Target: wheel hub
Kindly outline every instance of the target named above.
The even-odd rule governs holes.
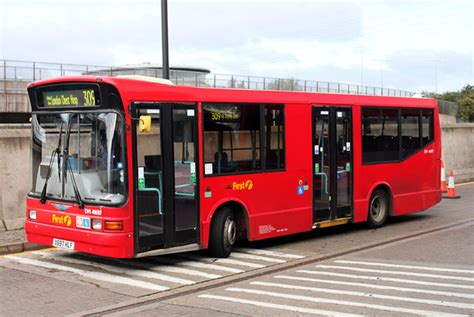
[[[225,222],[224,227],[224,244],[228,247],[232,246],[235,242],[237,233],[237,228],[236,223],[232,217],[228,217]]]

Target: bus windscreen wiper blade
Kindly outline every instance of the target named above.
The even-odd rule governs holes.
[[[51,171],[54,160],[54,157],[57,156],[58,165],[58,169],[59,181],[61,180],[60,175],[60,151],[62,135],[63,127],[63,123],[62,121],[60,128],[60,133],[59,135],[57,148],[52,151],[51,156],[50,162],[48,168],[46,177],[44,185],[41,194],[40,198],[40,202],[44,205],[46,201],[46,197],[48,181],[51,175]]]
[[[78,188],[75,179],[72,167],[71,166],[69,163],[69,160],[64,161],[66,162],[67,168],[70,174],[70,177],[74,192],[78,203],[78,207],[81,209],[85,208],[84,207],[84,203],[82,199]]]
[[[75,180],[74,173],[71,166],[69,162],[69,145],[70,131],[72,127],[72,115],[69,119],[68,126],[67,125],[65,144],[63,150],[63,157],[64,161],[63,163],[65,167],[63,178],[66,179],[66,170],[69,171],[71,181],[76,199],[78,203],[78,207],[81,209],[85,208],[84,207],[84,203],[80,195],[80,193]]]

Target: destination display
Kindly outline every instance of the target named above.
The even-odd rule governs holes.
[[[241,117],[241,113],[240,109],[231,108],[225,109],[213,109],[209,107],[208,109],[204,108],[206,118],[208,116],[211,121],[228,122],[237,122],[239,121]]]
[[[76,89],[61,90],[53,91],[43,91],[42,93],[43,107],[92,107],[100,105],[98,93],[97,89],[92,88]]]

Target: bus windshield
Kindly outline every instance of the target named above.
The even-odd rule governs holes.
[[[46,187],[46,199],[73,201],[81,201],[85,203],[118,205],[126,201],[126,185],[125,154],[123,140],[123,119],[119,114],[112,112],[64,113],[33,114],[32,118],[33,138],[33,164],[32,169],[33,173],[32,196],[40,195]]]

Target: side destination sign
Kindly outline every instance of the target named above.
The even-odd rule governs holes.
[[[93,107],[97,105],[97,99],[94,89],[77,89],[73,90],[51,91],[43,91],[43,105],[46,107],[85,107]]]

